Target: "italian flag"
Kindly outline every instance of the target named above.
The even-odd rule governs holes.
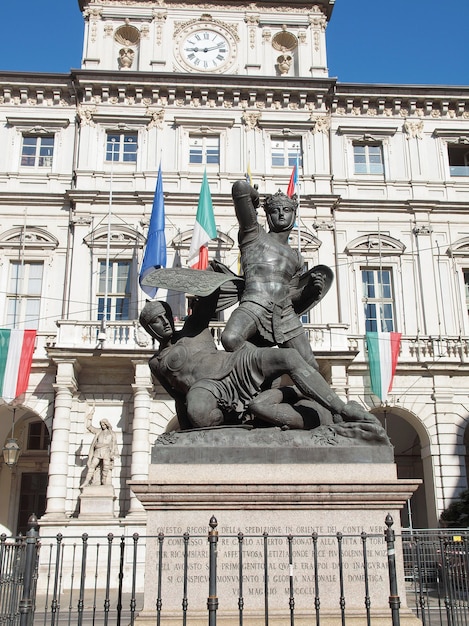
[[[0,329],[0,396],[6,403],[10,403],[27,390],[36,336],[36,330]]]
[[[366,335],[372,392],[384,403],[386,401],[388,394],[391,390],[400,348],[401,333],[391,332],[368,332]]]
[[[217,237],[217,233],[212,202],[206,171],[205,170],[202,182],[192,239],[188,257],[188,264],[194,269],[206,269],[208,266],[208,242]]]

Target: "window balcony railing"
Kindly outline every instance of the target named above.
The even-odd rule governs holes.
[[[43,358],[48,347],[64,350],[82,350],[109,349],[124,353],[132,351],[153,350],[153,341],[136,320],[120,322],[108,322],[103,332],[100,321],[81,321],[59,320],[58,325],[58,332],[56,336],[46,335],[39,335],[35,356]],[[449,336],[417,336],[407,335],[402,337],[399,357],[399,361],[409,363],[430,362],[461,363],[469,361],[469,337]],[[367,362],[366,342],[364,335],[351,334],[345,324],[305,324],[304,326],[313,350],[320,356],[330,354],[332,358],[345,356],[357,362]],[[222,350],[220,337],[225,324],[221,322],[210,324],[216,345]],[[183,322],[176,322],[176,328],[180,328]]]

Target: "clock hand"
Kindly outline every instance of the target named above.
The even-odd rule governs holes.
[[[204,52],[209,51],[211,51],[220,48],[225,45],[223,41],[215,46],[207,48],[204,48]]]

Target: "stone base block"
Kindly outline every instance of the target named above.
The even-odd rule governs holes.
[[[104,518],[111,519],[115,517],[114,506],[116,498],[113,485],[90,485],[81,488],[81,493],[79,497],[80,503],[79,519]]]
[[[268,588],[269,623],[284,623],[290,617],[290,598],[294,597],[295,623],[307,623],[315,619],[315,603],[319,598],[322,624],[342,619],[340,605],[344,602],[348,623],[366,624],[366,602],[370,603],[374,623],[391,624],[387,548],[384,537],[386,515],[391,514],[397,535],[400,529],[399,512],[418,485],[418,480],[397,480],[395,464],[388,462],[342,463],[294,462],[292,450],[287,453],[292,462],[231,463],[232,452],[225,463],[191,463],[191,458],[177,452],[172,463],[151,465],[149,482],[131,482],[131,487],[148,511],[144,609],[139,618],[143,623],[154,620],[159,584],[164,608],[161,623],[168,624],[180,617],[183,594],[184,533],[189,533],[187,548],[187,580],[188,624],[206,623],[209,573],[209,521],[213,516],[217,522],[217,596],[219,600],[217,623],[227,625],[239,620],[238,608],[240,593],[243,600],[243,619],[250,624],[264,623],[265,589]],[[413,623],[412,614],[406,609],[402,553],[396,540],[398,584],[402,605],[402,617]],[[240,533],[242,534],[243,586],[241,595],[239,573]],[[367,576],[364,572],[364,552],[361,533],[366,533]]]

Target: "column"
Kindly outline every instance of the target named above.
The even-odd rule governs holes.
[[[49,477],[47,492],[47,504],[45,518],[47,520],[65,518],[66,510],[67,485],[69,458],[69,447],[70,415],[73,397],[77,390],[76,369],[78,365],[76,361],[72,359],[67,361],[56,361],[57,369],[56,381],[54,385],[55,393],[55,403],[50,454]]]
[[[148,360],[142,361],[133,361],[135,369],[135,382],[132,386],[134,394],[134,409],[132,427],[132,440],[130,472],[132,481],[148,480],[148,471],[150,459],[149,442],[149,432],[152,384]],[[136,497],[131,490],[130,499],[129,515],[144,514],[144,509],[140,501]]]

